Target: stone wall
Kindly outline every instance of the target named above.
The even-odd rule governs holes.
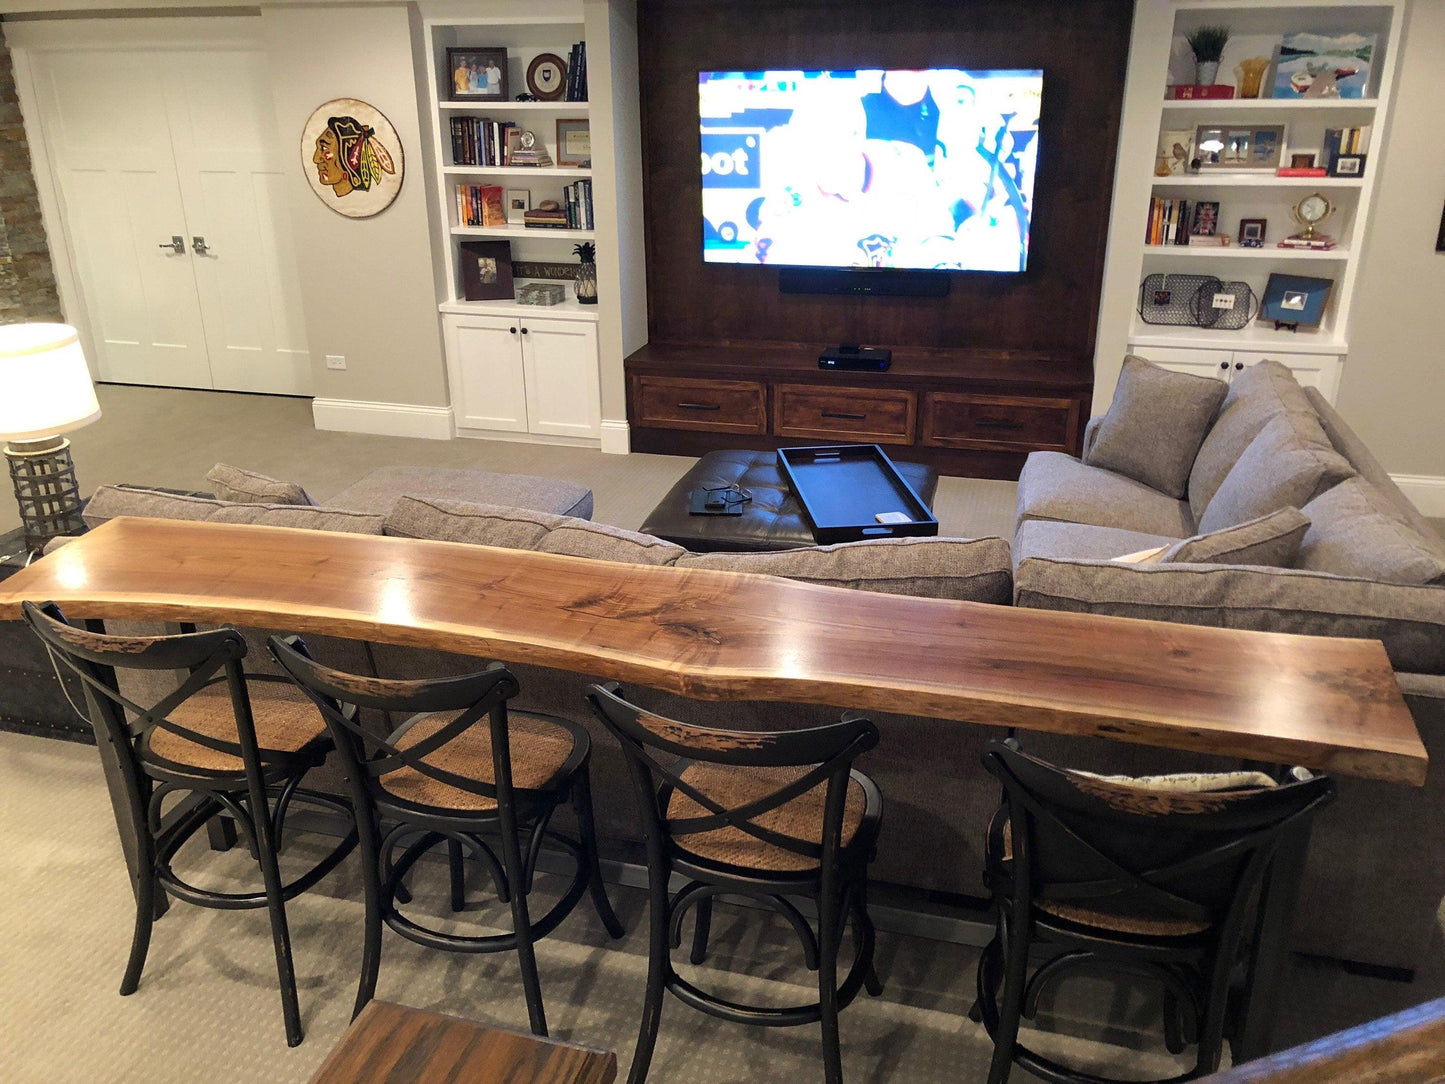
[[[24,129],[18,101],[9,51],[0,43],[0,324],[32,320],[62,320]]]

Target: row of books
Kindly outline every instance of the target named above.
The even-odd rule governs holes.
[[[452,160],[455,165],[498,167],[510,165],[510,160],[507,136],[509,130],[518,129],[518,124],[510,121],[494,121],[486,118],[454,117],[449,121],[452,144]]]
[[[1218,203],[1214,201],[1197,201],[1152,197],[1146,229],[1145,243],[1149,245],[1190,245],[1191,229],[1197,226],[1202,233],[1213,234],[1218,212]]]
[[[1325,128],[1322,146],[1320,164],[1329,169],[1339,155],[1365,154],[1368,148],[1371,126],[1365,126],[1345,128]]]
[[[501,186],[457,185],[458,223],[463,226],[503,226],[507,224],[505,208],[504,190]]]
[[[569,56],[567,73],[567,84],[564,96],[564,101],[575,102],[588,101],[586,50],[585,42],[579,42],[572,46]]]
[[[593,216],[592,181],[585,179],[568,184],[564,189],[564,204],[570,228],[590,230],[594,228]]]

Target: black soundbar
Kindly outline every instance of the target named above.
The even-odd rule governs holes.
[[[843,344],[838,347],[826,350],[819,356],[818,363],[820,369],[855,371],[886,371],[891,365],[891,349],[862,347],[856,344]]]
[[[779,271],[779,291],[785,294],[809,294],[873,296],[940,297],[949,294],[951,279],[946,272],[906,270],[885,268],[865,269],[848,269],[781,267]]]

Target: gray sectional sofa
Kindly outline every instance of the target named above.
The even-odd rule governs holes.
[[[565,482],[407,468],[376,472],[318,509],[299,490],[240,472],[212,472],[212,490],[232,500],[114,487],[98,489],[85,514],[92,525],[117,514],[253,522],[484,544],[635,563],[733,569],[857,589],[1326,635],[1366,636],[1384,640],[1431,755],[1445,756],[1445,588],[1426,581],[1439,541],[1329,405],[1265,363],[1237,379],[1223,402],[1184,404],[1204,431],[1195,449],[1128,449],[1128,395],[1109,416],[1091,423],[1084,461],[1049,452],[1032,455],[1020,479],[1018,533],[1012,552],[1004,539],[896,539],[757,554],[693,554],[661,539],[590,522],[591,494]],[[1387,967],[1413,969],[1432,931],[1445,880],[1445,772],[1433,771],[1426,790],[1341,779],[1341,799],[1318,820],[1296,944],[1304,950]],[[984,829],[999,800],[996,786],[981,769],[979,752],[997,730],[922,717],[874,715],[885,738],[862,765],[880,784],[888,803],[874,876],[906,890],[980,896]],[[610,857],[636,860],[639,837],[620,755],[587,712],[582,694],[593,676],[515,665],[522,689],[519,706],[566,715],[593,729],[598,821]],[[1229,767],[1218,759],[1099,740],[1025,735],[1029,750],[1085,769],[1144,772]],[[837,717],[837,708],[765,703],[705,703],[633,688],[654,711],[713,725],[759,727],[814,726]],[[1322,432],[1329,447],[1280,452],[1277,424],[1265,452],[1304,466],[1305,480],[1287,478],[1277,486],[1300,510],[1267,509],[1267,487],[1226,481],[1237,466],[1261,459],[1254,439],[1282,415],[1296,438]],[[376,644],[375,660],[383,676],[443,674],[477,667],[476,659]],[[320,641],[311,646],[337,666],[363,669],[368,662],[357,644]],[[1163,466],[1169,493],[1102,465],[1111,461],[1152,477]],[[263,630],[250,630],[253,663],[264,667]],[[1145,420],[1144,433],[1180,429],[1166,416]],[[1152,550],[1161,563],[1139,565],[1113,559]]]

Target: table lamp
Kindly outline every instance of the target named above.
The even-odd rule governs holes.
[[[76,329],[60,323],[29,323],[0,326],[0,438],[8,442],[4,448],[22,520],[26,550],[33,552],[42,548],[53,537],[81,532],[80,502],[69,442],[61,433],[92,423],[102,415]]]

